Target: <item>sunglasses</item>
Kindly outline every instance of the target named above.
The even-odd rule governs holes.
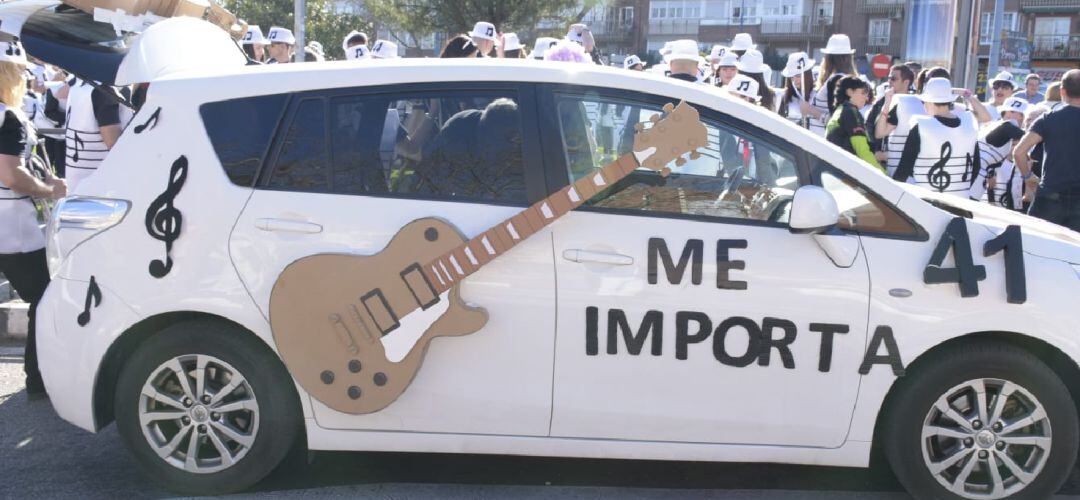
[[[1005,82],[995,82],[992,87],[994,90],[1011,89],[1014,87],[1010,84]]]

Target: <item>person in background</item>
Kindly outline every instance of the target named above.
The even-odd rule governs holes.
[[[66,76],[62,70],[55,69],[49,81],[44,82],[44,107],[40,123],[35,125],[45,128],[59,129],[61,134],[44,134],[44,146],[56,175],[61,178],[66,177],[66,140],[65,135],[67,99],[68,88],[65,82]]]
[[[521,59],[525,58],[524,47],[521,43],[517,34],[515,33],[505,33],[502,38],[502,45],[504,57],[510,59]]]
[[[530,53],[530,58],[543,61],[546,51],[558,43],[558,39],[550,37],[539,37],[534,42],[533,50]]]
[[[1039,92],[1042,81],[1040,76],[1036,73],[1032,72],[1025,77],[1025,92],[1014,94],[1033,105],[1039,104],[1045,100],[1045,95]]]
[[[372,47],[371,54],[371,59],[395,59],[399,57],[397,44],[389,41],[380,39],[376,41]]]
[[[906,66],[911,70],[913,74],[918,75],[923,69],[922,64],[914,61],[908,61],[903,63]]]
[[[869,101],[870,85],[853,74],[839,78],[835,85],[835,110],[826,127],[826,139],[831,143],[836,145],[861,159],[870,165],[880,170],[884,171],[871,149],[864,120],[859,110]]]
[[[868,133],[870,137],[872,146],[874,151],[884,151],[885,139],[899,124],[896,108],[893,106],[894,96],[911,94],[914,85],[915,75],[908,66],[900,64],[892,66],[888,80],[889,88],[876,100],[867,117]]]
[[[992,113],[970,90],[964,89],[954,89],[954,93],[958,99],[963,100],[963,104],[953,107],[961,111],[970,111],[979,124],[984,124],[989,123],[995,120],[996,110]],[[920,72],[916,79],[916,93],[920,95],[924,93],[923,90],[927,81],[933,78],[940,78],[951,79],[950,72],[945,68],[940,66],[936,66]]]
[[[361,60],[370,58],[370,50],[368,47],[368,38],[365,33],[354,30],[344,37],[342,44],[342,48],[347,60]]]
[[[749,49],[739,58],[738,67],[739,74],[745,75],[758,82],[759,102],[765,109],[776,112],[776,105],[775,92],[767,83],[764,77],[765,67],[762,53],[754,49]]]
[[[1023,126],[1030,104],[1015,95],[1005,100],[999,112],[1002,118],[982,128],[979,134],[979,150],[981,157],[981,168],[969,194],[970,198],[977,201],[986,201],[991,204],[1015,210],[1022,208],[1023,193],[1021,180],[1013,166],[1012,150],[1024,134]]]
[[[717,65],[716,71],[713,80],[713,84],[719,87],[725,87],[738,73],[738,56],[730,50],[722,55]]]
[[[309,50],[317,56],[317,60],[321,61],[325,59],[325,52],[323,47],[321,43],[315,40],[311,40],[304,49]]]
[[[1016,85],[1012,74],[1006,71],[1001,71],[987,83],[990,87],[990,99],[984,105],[990,113],[990,121],[995,121],[1001,118],[996,108],[1002,105],[1007,98],[1013,95],[1016,89]]]
[[[291,30],[282,27],[274,26],[269,30],[267,38],[270,42],[268,64],[287,63],[293,62],[293,58],[295,51],[295,46],[296,40]]]
[[[810,119],[810,130],[822,136],[826,136],[826,122],[830,120],[834,110],[835,86],[839,79],[846,75],[858,76],[853,57],[855,50],[851,48],[849,36],[842,34],[835,34],[829,38],[826,47],[821,50],[824,57],[816,84],[817,90],[811,98],[812,108],[806,113]]]
[[[270,41],[266,40],[261,29],[258,25],[249,25],[247,30],[242,40],[242,46],[249,60],[255,62],[260,63],[264,61],[266,57],[266,46],[270,45]]]
[[[778,108],[778,113],[799,126],[805,128],[809,128],[809,123],[806,117],[810,107],[808,100],[814,91],[814,82],[812,68],[816,63],[804,52],[796,52],[789,55],[785,67],[780,73],[786,78],[784,93]]]
[[[46,261],[44,235],[37,222],[37,210],[31,198],[58,199],[67,195],[65,182],[48,173],[41,179],[32,174],[28,168],[35,141],[34,129],[21,110],[26,89],[24,74],[27,62],[21,45],[14,41],[0,42],[0,166],[0,273],[4,274],[20,297],[29,303],[29,320],[23,367],[26,378],[26,391],[29,399],[34,400],[48,396],[38,369],[36,350],[36,308],[49,282],[49,272]]]
[[[1076,163],[1080,155],[1080,142],[1077,138],[1077,132],[1080,128],[1080,70],[1073,69],[1066,72],[1062,79],[1060,89],[1061,99],[1065,106],[1046,114],[1034,122],[1029,130],[1013,150],[1016,165],[1023,177],[1028,188],[1038,187],[1029,211],[1030,215],[1067,227],[1075,231],[1080,231],[1080,164]],[[1044,145],[1041,183],[1030,168],[1030,152],[1039,142]]]
[[[758,82],[754,79],[746,75],[739,74],[734,77],[725,88],[730,94],[740,99],[755,105],[759,105],[759,95]]]
[[[634,71],[644,71],[644,65],[642,61],[639,56],[635,55],[631,55],[624,59],[623,68]]]
[[[439,58],[474,58],[479,56],[479,48],[467,34],[459,34],[448,40],[441,53]]]
[[[698,83],[698,67],[704,60],[699,54],[696,41],[690,40],[679,40],[671,44],[671,51],[664,57],[670,68],[669,77],[692,83]]]
[[[710,79],[715,85],[715,81],[717,70],[717,66],[724,55],[728,52],[728,48],[720,45],[714,45],[711,49],[709,54],[706,58],[710,66]]]
[[[325,58],[321,52],[316,48],[310,46],[304,47],[304,62],[324,62]]]
[[[1055,82],[1048,85],[1044,101],[1039,105],[1044,107],[1049,111],[1053,111],[1063,106],[1060,90],[1061,86],[1061,82]]]
[[[913,118],[913,124],[906,140],[898,167],[892,178],[903,183],[913,178],[915,183],[936,192],[968,197],[972,181],[981,169],[981,163],[978,142],[978,124],[971,112],[954,112],[957,96],[948,78],[929,78],[920,97],[928,114]]]
[[[66,131],[66,180],[69,190],[74,192],[82,181],[94,173],[121,135],[123,126],[119,101],[119,96],[113,88],[100,85],[95,86],[85,81],[73,77],[69,82]]]
[[[488,57],[496,46],[497,40],[497,32],[493,23],[481,21],[476,23],[469,35],[473,42],[478,48],[480,57]]]
[[[754,44],[751,35],[748,33],[739,33],[734,36],[730,50],[735,54],[737,58],[741,58],[748,50],[756,49],[756,44]]]

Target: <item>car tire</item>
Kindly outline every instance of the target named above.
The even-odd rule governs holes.
[[[987,341],[957,345],[929,355],[917,363],[899,383],[898,392],[889,405],[881,434],[887,458],[896,476],[913,497],[923,499],[990,498],[1038,499],[1051,497],[1068,478],[1077,456],[1078,444],[1078,419],[1075,403],[1063,382],[1049,367],[1029,352],[1008,343]],[[980,385],[983,394],[985,413],[978,412]],[[994,416],[999,402],[1003,402],[999,417]],[[1031,421],[1024,421],[1024,415],[1032,416]],[[957,490],[961,477],[966,478]]]
[[[199,495],[231,493],[249,488],[269,474],[298,442],[302,423],[299,401],[294,384],[281,362],[265,344],[237,326],[213,320],[190,320],[170,325],[148,339],[131,355],[119,376],[114,406],[118,431],[142,472],[168,489],[181,493]],[[178,372],[185,373],[189,385],[184,389]]]

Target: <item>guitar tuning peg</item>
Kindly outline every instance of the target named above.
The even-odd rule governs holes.
[[[644,125],[641,123],[636,123],[634,126],[634,128],[636,132],[640,132],[644,129]]]
[[[687,160],[682,157],[678,157],[675,162],[677,166],[684,166],[687,162]]]
[[[649,121],[655,124],[656,123],[660,120],[660,117],[657,115],[652,115],[654,116],[650,116]]]
[[[690,153],[690,159],[695,160],[699,159],[702,156],[701,153],[696,150],[695,150]]]
[[[671,172],[671,168],[665,167],[660,170],[660,175],[665,178],[669,176]]]
[[[663,106],[663,111],[667,113],[671,113],[674,109],[674,105],[672,103],[668,103]]]

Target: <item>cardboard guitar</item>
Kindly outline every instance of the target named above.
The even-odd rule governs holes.
[[[634,150],[469,240],[451,224],[438,218],[421,218],[404,226],[381,252],[368,256],[344,254],[319,254],[303,257],[288,265],[277,279],[270,298],[270,321],[276,346],[291,374],[310,395],[334,410],[352,414],[374,413],[391,404],[405,391],[419,369],[431,340],[440,336],[462,336],[478,331],[487,323],[487,311],[463,303],[458,287],[462,280],[641,166],[668,175],[668,163],[685,164],[684,154],[697,159],[697,149],[707,145],[707,132],[696,109],[682,101],[677,107],[667,103],[664,117],[652,116],[650,129],[635,123]]]

